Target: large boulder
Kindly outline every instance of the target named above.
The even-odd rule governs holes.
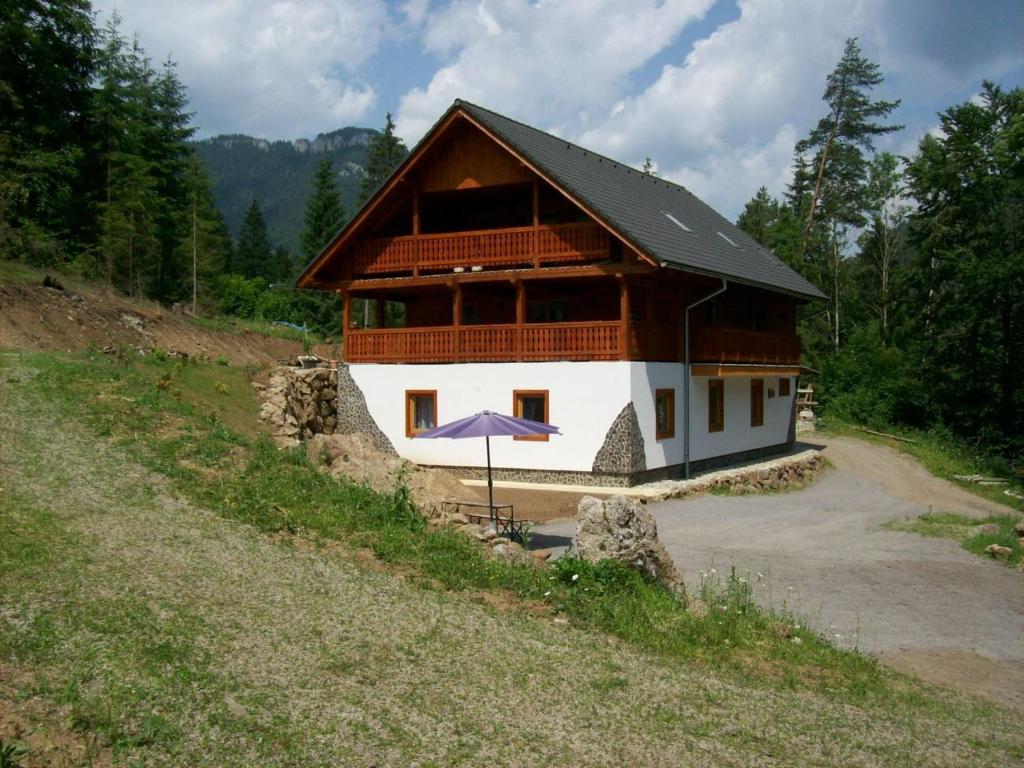
[[[679,593],[683,593],[683,581],[670,556],[658,537],[656,523],[652,514],[640,501],[619,495],[604,500],[586,495],[579,503],[574,547],[580,558],[590,562],[614,559],[626,564],[650,578],[660,581]]]

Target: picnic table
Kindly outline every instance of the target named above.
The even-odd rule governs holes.
[[[502,534],[522,540],[524,535],[524,525],[531,521],[514,518],[514,505],[510,503],[494,503],[493,508],[495,512],[495,520],[497,531]],[[481,524],[485,522],[490,523],[490,511],[491,505],[486,502],[471,500],[461,500],[453,499],[444,503],[453,505],[457,511],[461,511],[469,521]],[[480,512],[462,511],[462,508],[482,509]],[[500,510],[508,510],[508,515],[504,516],[500,514]]]

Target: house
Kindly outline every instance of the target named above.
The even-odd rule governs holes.
[[[564,434],[550,438],[492,441],[495,478],[627,486],[784,450],[793,442],[793,405],[801,353],[796,328],[796,305],[823,297],[817,289],[684,188],[478,106],[458,99],[375,194],[298,278],[299,287],[339,292],[344,300],[344,362],[339,371],[338,429],[370,433],[381,447],[421,464],[452,467],[468,475],[478,474],[483,456],[475,441],[414,440],[417,432],[488,408],[558,425]],[[358,317],[352,311],[353,299],[366,300]]]

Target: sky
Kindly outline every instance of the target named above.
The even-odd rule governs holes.
[[[902,100],[891,119],[906,128],[879,141],[878,148],[911,155],[924,132],[936,130],[940,111],[976,96],[986,78],[1008,88],[1024,84],[1024,0],[448,0],[93,0],[102,24],[116,7],[126,34],[135,34],[153,61],[173,59],[188,90],[199,137],[236,132],[275,140],[308,137],[349,125],[382,127],[386,113],[393,113],[399,133],[411,148],[457,97],[469,100],[638,167],[650,156],[660,176],[681,184],[732,219],[761,185],[780,195],[790,178],[793,147],[826,112],[821,97],[826,76],[840,58],[846,38],[858,37],[864,55],[879,64],[886,81],[874,91],[878,98]]]

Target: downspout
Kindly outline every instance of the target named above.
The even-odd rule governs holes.
[[[690,351],[690,325],[689,318],[690,310],[727,291],[728,282],[722,277],[720,287],[714,291],[686,307],[684,313],[684,462],[684,479],[690,479],[690,434],[691,430],[690,413],[690,384],[691,374]]]

